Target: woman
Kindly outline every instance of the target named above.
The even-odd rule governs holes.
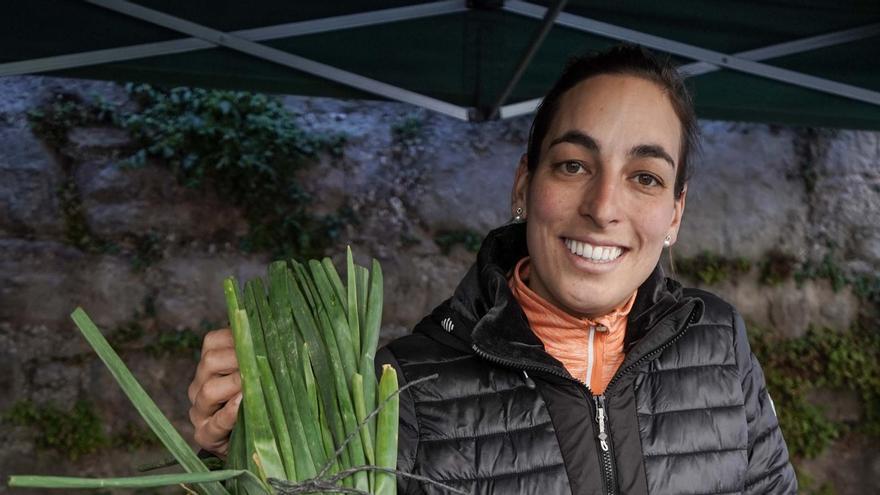
[[[760,367],[750,351],[742,319],[730,305],[708,292],[684,288],[664,276],[658,262],[663,249],[675,243],[685,207],[690,153],[696,141],[696,123],[689,97],[674,68],[636,47],[621,47],[571,62],[542,103],[533,123],[527,152],[518,166],[511,202],[515,221],[488,234],[475,263],[452,296],[421,321],[410,335],[396,340],[379,352],[377,362],[394,364],[404,383],[438,372],[439,377],[402,393],[398,467],[474,493],[574,493],[669,494],[796,493],[796,481]],[[228,330],[206,336],[203,357],[190,390],[197,443],[222,454],[238,408],[238,373],[222,375],[237,368]],[[437,488],[401,479],[401,493],[441,493]]]

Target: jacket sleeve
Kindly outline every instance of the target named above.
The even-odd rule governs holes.
[[[775,408],[767,390],[763,373],[759,363],[750,348],[743,319],[734,311],[733,321],[735,330],[737,364],[742,382],[748,427],[748,466],[745,483],[745,494],[797,494],[797,481],[777,418]]]
[[[397,469],[405,473],[417,474],[416,458],[419,441],[419,427],[412,396],[406,389],[400,395],[399,408],[398,453]],[[392,351],[387,346],[378,350],[374,361],[378,379],[381,375],[382,364],[391,364],[395,369],[398,376],[398,386],[403,387],[407,382],[405,375]],[[415,495],[424,493],[418,482],[398,475],[397,482],[398,487],[397,492],[401,495]]]

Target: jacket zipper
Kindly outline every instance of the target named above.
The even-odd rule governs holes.
[[[476,354],[489,361],[511,368],[519,369],[525,371],[529,370],[547,373],[564,379],[580,385],[593,399],[596,412],[596,420],[598,428],[597,441],[597,447],[603,476],[604,494],[613,495],[617,493],[617,484],[616,473],[613,455],[613,443],[608,426],[608,419],[605,395],[594,395],[587,385],[549,366],[528,365],[491,355],[479,348],[476,344],[472,344],[472,348]],[[657,354],[669,347],[682,337],[693,323],[697,310],[696,306],[689,315],[686,326],[672,338],[663,344],[616,373],[605,389],[609,390],[618,379]],[[526,382],[532,380],[525,374]]]
[[[612,447],[612,443],[609,435],[610,431],[606,432],[607,422],[607,417],[605,403],[605,395],[601,395],[593,396],[596,409],[596,421],[598,425],[598,435],[597,435],[599,451],[598,450],[603,476],[603,480],[605,488],[604,493],[611,495],[617,493],[617,486]]]

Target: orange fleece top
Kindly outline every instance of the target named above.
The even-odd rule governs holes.
[[[529,258],[525,257],[517,263],[509,282],[513,294],[523,309],[533,331],[543,343],[546,351],[562,363],[572,376],[588,385],[595,395],[602,394],[625,357],[623,347],[628,315],[635,300],[636,292],[621,306],[608,314],[594,319],[578,318],[569,314],[547,301],[530,289],[526,283],[529,275]]]

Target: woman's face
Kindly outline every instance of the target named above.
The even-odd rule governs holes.
[[[542,143],[540,160],[533,175],[528,173],[525,157],[520,161],[513,193],[513,207],[524,207],[527,220],[527,241],[531,259],[529,286],[548,301],[574,315],[594,317],[606,314],[624,302],[648,277],[658,261],[667,235],[675,242],[685,204],[685,193],[678,200],[673,192],[679,160],[681,125],[669,100],[660,87],[645,79],[624,75],[600,75],[584,80],[561,96],[557,112]]]

